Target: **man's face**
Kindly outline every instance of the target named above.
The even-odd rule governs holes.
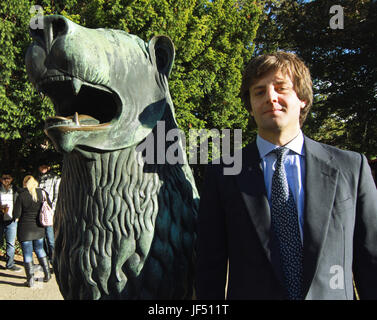
[[[273,71],[267,74],[250,87],[250,101],[252,109],[251,114],[254,118],[258,127],[258,132],[262,138],[277,134],[293,135],[298,133],[300,128],[299,120],[301,109],[305,107],[305,102],[299,99],[294,89],[292,80],[288,74],[284,74],[280,71]]]
[[[5,188],[9,188],[9,187],[11,184],[13,180],[12,176],[7,174],[5,174],[1,176],[1,182],[4,186]]]
[[[47,173],[50,169],[50,166],[46,165],[40,165],[39,168],[38,167],[40,173],[43,174]]]

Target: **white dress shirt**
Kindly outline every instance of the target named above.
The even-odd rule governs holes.
[[[300,229],[301,239],[303,239],[303,223],[304,203],[305,163],[304,138],[301,129],[300,133],[292,140],[283,147],[290,149],[285,159],[284,164],[289,187],[292,192],[297,209]],[[264,175],[264,179],[269,203],[271,199],[271,191],[272,179],[275,169],[276,157],[275,153],[271,153],[271,151],[280,147],[265,140],[258,135],[256,141],[261,159],[261,163]]]

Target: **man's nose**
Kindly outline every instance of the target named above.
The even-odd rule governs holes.
[[[272,86],[271,86],[267,88],[266,93],[267,102],[272,103],[276,103],[278,100],[278,95],[274,87]]]
[[[46,48],[47,52],[49,52],[54,41],[60,37],[66,35],[68,31],[69,27],[68,19],[62,16],[58,15],[53,15],[49,16],[42,17],[43,21],[42,25],[37,28],[34,26],[30,26],[30,33],[32,38]]]

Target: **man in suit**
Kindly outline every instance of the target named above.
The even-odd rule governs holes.
[[[353,278],[361,299],[377,299],[377,191],[365,156],[316,142],[303,135],[301,127],[311,106],[313,98],[310,74],[304,63],[294,54],[281,52],[256,57],[250,61],[244,72],[241,89],[241,95],[258,128],[257,140],[242,149],[242,171],[236,175],[224,175],[224,165],[213,164],[208,167],[202,190],[198,222],[196,293],[198,299],[354,299]]]

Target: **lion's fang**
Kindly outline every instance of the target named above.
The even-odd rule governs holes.
[[[74,117],[74,121],[77,126],[80,126],[80,123],[78,118],[78,114],[79,113],[75,112]]]
[[[72,81],[72,85],[73,91],[75,95],[79,95],[78,94],[80,90],[82,85],[82,81],[76,78],[73,78]]]

